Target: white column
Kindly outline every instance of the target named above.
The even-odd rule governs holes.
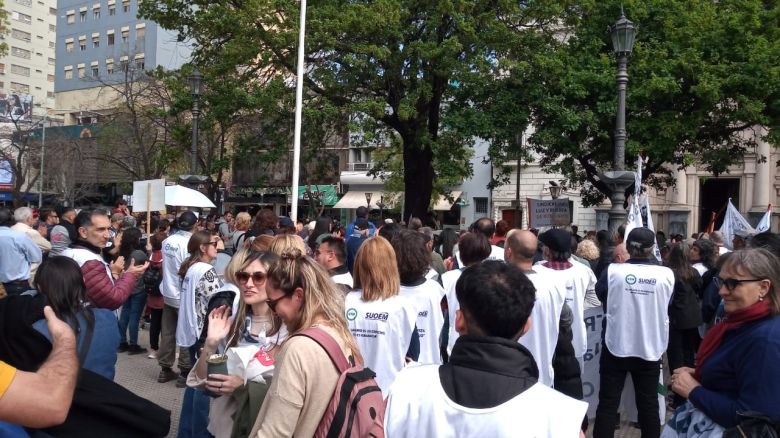
[[[676,182],[676,186],[674,190],[674,195],[672,199],[676,207],[679,207],[688,205],[688,199],[687,192],[688,190],[687,175],[685,170],[676,170],[675,168],[674,173]]]
[[[762,155],[765,158],[766,162],[756,163],[756,171],[753,188],[753,209],[760,210],[765,209],[770,202],[771,178],[771,173],[770,164],[772,164],[771,149],[769,144],[760,137],[766,134],[765,129],[760,129],[756,134],[756,150],[757,160],[761,159]]]

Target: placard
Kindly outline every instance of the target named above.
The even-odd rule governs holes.
[[[165,179],[159,179],[155,180],[133,181],[133,202],[132,206],[134,212],[156,211],[165,210]]]
[[[562,226],[569,225],[571,220],[571,215],[569,202],[568,198],[564,198],[545,200],[527,198],[529,223],[529,228],[537,228],[549,226]]]

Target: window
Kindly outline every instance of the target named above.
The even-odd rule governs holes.
[[[49,48],[55,48],[55,44],[56,45],[54,41],[50,41],[49,44]],[[42,56],[42,54],[38,54],[41,56]]]
[[[73,24],[75,21],[75,11],[68,11],[66,17],[66,23],[69,24]]]
[[[122,57],[120,60],[121,71],[126,72],[128,71],[128,61],[127,57]]]
[[[11,55],[17,57],[25,59],[30,59],[31,57],[31,52],[28,50],[12,46],[11,49]]]
[[[145,28],[143,27],[136,29],[136,39],[139,40],[143,40],[145,36]]]
[[[50,24],[49,27],[49,31],[52,32],[56,32],[56,25]]]
[[[115,5],[109,5],[108,8],[109,12],[109,16],[115,16],[116,14],[116,9]]]
[[[129,31],[130,30],[122,30],[121,35],[122,43],[128,43]]]
[[[32,2],[31,0],[14,0],[15,3],[25,6],[31,6]]]
[[[80,40],[80,51],[86,51],[86,40]]]
[[[66,66],[66,69],[64,73],[64,76],[66,80],[71,79],[73,79],[73,73],[72,68],[67,68]]]
[[[97,79],[99,76],[99,70],[98,66],[92,66],[91,68],[92,78],[93,78]]]
[[[50,91],[48,91],[47,94],[47,98],[54,98],[55,96],[54,92]]]
[[[47,81],[52,82],[56,81],[55,80],[55,76],[51,74],[47,74]]]
[[[115,42],[115,36],[113,32],[107,35],[107,42],[108,46],[113,46]]]
[[[65,43],[67,53],[72,53],[74,48],[73,40]]]
[[[144,70],[145,66],[144,59],[142,58],[135,60],[137,70]]]
[[[108,61],[107,59],[106,64],[106,72],[108,75],[112,75],[114,72],[114,67],[113,60]]]
[[[130,10],[130,4],[129,0],[123,0],[122,4],[123,12],[129,12]]]
[[[78,78],[82,79],[83,78],[85,77],[85,67],[81,66],[79,66],[78,69]]]
[[[29,85],[20,83],[11,82],[11,90],[19,93],[28,94],[30,89]]]
[[[80,22],[84,23],[87,19],[87,12],[86,10],[82,10],[79,14],[80,18]]]
[[[48,58],[48,65],[56,65],[56,59],[54,58]]]
[[[98,48],[100,44],[99,43],[100,39],[99,36],[94,36],[92,37],[93,43],[93,48]]]
[[[29,77],[30,75],[30,68],[22,66],[12,64],[11,67],[11,73]]]
[[[4,74],[5,72],[5,64],[1,63],[0,64],[0,74]]]
[[[484,197],[474,197],[475,210],[475,214],[480,215],[487,215],[488,211],[488,198]]]
[[[23,41],[30,42],[31,40],[31,35],[29,32],[25,32],[17,29],[12,29],[12,33],[11,34],[12,38],[18,39]]]
[[[95,8],[94,10],[93,8],[93,18],[97,20],[98,19],[100,19],[100,10],[99,8]]]
[[[15,11],[13,11],[11,15],[13,20],[26,24],[31,24],[32,18],[30,15],[25,14]]]

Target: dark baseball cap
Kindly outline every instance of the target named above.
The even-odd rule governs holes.
[[[185,231],[190,231],[198,221],[198,217],[194,213],[190,211],[186,211],[180,215],[177,221],[178,228]]]
[[[656,237],[654,232],[645,227],[639,227],[631,230],[626,240],[626,246],[642,249],[652,248],[656,242]]]
[[[365,218],[357,218],[355,222],[354,230],[359,231],[368,230],[370,227],[368,220]]]
[[[282,227],[294,227],[295,225],[291,219],[289,217],[285,216],[280,216],[279,219],[279,226]]]
[[[553,251],[561,253],[571,251],[571,233],[563,229],[554,228],[540,234],[538,240]]]

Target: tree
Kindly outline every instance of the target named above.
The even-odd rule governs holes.
[[[728,166],[741,162],[746,152],[754,150],[754,138],[749,131],[757,125],[768,127],[771,139],[778,140],[780,81],[780,3],[757,0],[659,0],[625,1],[610,0],[582,4],[581,18],[559,28],[557,38],[548,41],[533,54],[514,52],[506,60],[506,74],[501,80],[480,90],[495,97],[474,106],[480,113],[472,127],[476,126],[486,133],[498,133],[507,145],[513,134],[502,129],[513,122],[523,126],[529,121],[521,107],[529,108],[535,131],[528,142],[546,169],[563,174],[569,186],[581,187],[584,205],[598,204],[610,191],[598,178],[599,171],[611,169],[617,94],[615,84],[615,61],[607,28],[617,20],[623,4],[627,16],[639,26],[638,38],[629,62],[629,79],[627,103],[627,169],[632,168],[637,153],[642,151],[650,158],[643,171],[646,184],[659,188],[674,184],[670,170],[695,165],[717,175],[728,171]],[[506,157],[505,151],[494,150],[494,158]]]
[[[82,199],[94,193],[98,185],[97,174],[100,170],[96,159],[96,143],[94,138],[76,138],[67,136],[61,129],[47,129],[44,160],[45,170],[42,187],[43,192],[49,190],[55,192],[61,199],[64,205],[73,206]]]
[[[336,113],[351,120],[350,129],[370,144],[382,139],[398,142],[402,152],[405,205],[405,216],[424,216],[428,210],[436,175],[435,160],[468,160],[461,151],[473,141],[471,135],[445,123],[459,82],[494,80],[492,65],[509,47],[528,48],[552,21],[576,12],[578,8],[569,1],[483,1],[479,0],[424,2],[409,0],[382,0],[367,2],[326,0],[312,3],[307,11],[306,72],[305,78],[307,118],[314,112]],[[208,1],[164,0],[142,3],[140,14],[178,32],[180,39],[193,41],[196,62],[209,68],[215,76],[239,77],[244,84],[254,84],[258,76],[270,78],[269,83],[279,86],[280,81],[289,91],[295,70],[299,2],[292,0]],[[465,169],[462,176],[467,176],[469,167],[465,164],[453,168]]]

